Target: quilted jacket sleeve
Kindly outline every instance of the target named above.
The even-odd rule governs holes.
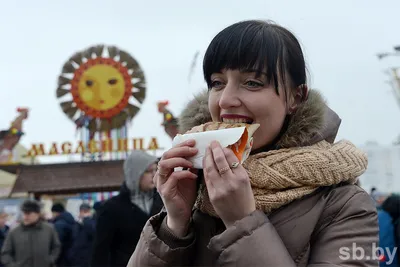
[[[338,212],[331,218],[326,218],[326,226],[322,228],[320,232],[316,233],[316,237],[311,247],[311,253],[309,261],[309,267],[338,266],[359,266],[366,267],[379,266],[378,259],[374,250],[379,246],[379,231],[377,211],[371,200],[370,196],[364,191],[360,190],[346,200],[344,204]]]
[[[157,215],[153,216],[146,224],[142,232],[141,237],[135,251],[132,256],[128,264],[128,267],[142,267],[155,266],[159,267],[168,266],[190,266],[190,262],[193,256],[194,250],[195,238],[194,231],[192,227],[189,228],[189,232],[187,236],[183,238],[176,237],[168,228],[166,222],[166,212],[162,212]]]
[[[367,193],[360,191],[343,201],[343,205],[333,205],[333,217],[326,217],[326,226],[311,239],[309,253],[308,262],[300,265],[311,267],[360,266],[367,267],[378,266],[378,261],[374,256],[373,246],[378,244],[378,227],[376,210]],[[217,266],[283,266],[287,267],[299,265],[292,260],[288,251],[274,227],[263,212],[255,211],[255,212],[234,224],[221,234],[212,238],[209,244],[209,248],[217,256]],[[355,252],[353,243],[362,249],[367,257],[359,258],[353,256]]]

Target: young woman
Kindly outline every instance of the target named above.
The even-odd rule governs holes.
[[[197,154],[195,142],[191,140],[172,148],[163,155],[154,179],[166,209],[150,219],[144,228],[141,238],[128,266],[290,266],[376,266],[378,262],[374,256],[373,243],[377,245],[378,237],[377,213],[371,199],[367,193],[354,184],[367,167],[367,156],[348,141],[334,142],[340,123],[339,117],[327,107],[319,93],[307,88],[305,61],[300,45],[292,33],[280,26],[262,21],[243,21],[227,27],[214,38],[206,51],[203,68],[209,91],[200,95],[184,110],[180,119],[182,133],[195,126],[210,121],[260,123],[260,128],[255,132],[252,154],[241,166],[232,151],[213,141],[207,149],[202,172],[194,170],[188,158]],[[174,171],[174,167],[185,167],[184,171]],[[361,248],[365,257],[358,257]]]

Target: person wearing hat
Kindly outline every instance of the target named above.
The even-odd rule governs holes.
[[[121,187],[119,195],[115,196],[103,203],[98,215],[96,225],[96,231],[91,264],[92,267],[108,266],[112,267],[126,266],[130,257],[135,249],[143,228],[147,220],[152,216],[160,212],[163,204],[161,199],[155,188],[153,178],[157,168],[157,158],[143,151],[135,150],[128,157],[123,164],[124,176],[124,181]]]
[[[1,261],[6,266],[31,267],[49,267],[54,265],[60,253],[61,245],[54,227],[50,224],[40,219],[40,214],[41,206],[36,200],[25,200],[20,208],[23,215],[22,223],[10,231],[5,240],[1,253]]]
[[[60,255],[56,262],[58,267],[67,266],[71,266],[71,265],[68,259],[68,253],[72,246],[73,242],[73,229],[76,222],[74,218],[70,212],[66,211],[64,205],[60,203],[54,203],[51,209],[53,218],[52,217],[52,222],[58,234],[59,239],[62,245],[62,247]]]
[[[95,224],[94,219],[92,215],[92,210],[91,206],[87,203],[82,203],[79,208],[79,221],[75,225],[73,233],[74,233],[74,241],[72,247],[69,252],[69,259],[71,266],[78,267],[89,267],[92,250],[95,231]]]
[[[97,214],[98,214],[100,209],[101,209],[103,202],[104,201],[98,201],[94,203],[93,206],[93,218],[96,222],[97,220]]]

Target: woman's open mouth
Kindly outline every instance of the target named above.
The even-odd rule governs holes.
[[[225,115],[221,115],[221,121],[227,123],[242,123],[251,124],[255,121],[251,118],[246,116],[241,115],[227,114],[223,114]]]

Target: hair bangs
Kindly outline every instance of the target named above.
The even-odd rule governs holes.
[[[273,85],[278,93],[278,85],[280,80],[284,82],[285,67],[283,59],[283,43],[279,36],[269,24],[256,24],[250,23],[238,23],[231,26],[222,31],[213,39],[206,52],[203,63],[203,67],[204,77],[209,88],[211,87],[211,75],[214,73],[220,73],[225,69],[237,70],[249,72],[255,72],[258,76],[264,73],[267,83]]]

